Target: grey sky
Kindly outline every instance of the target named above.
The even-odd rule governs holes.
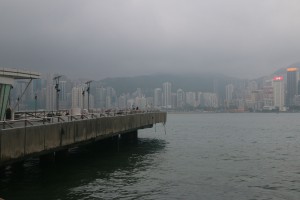
[[[129,76],[143,74],[164,73],[168,72],[183,73],[220,72],[229,75],[251,78],[272,73],[278,69],[300,61],[300,0],[294,0],[128,0],[0,0],[0,66],[21,68],[43,72],[61,73],[73,78],[84,78],[99,79],[112,76]]]

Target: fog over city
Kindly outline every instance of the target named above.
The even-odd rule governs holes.
[[[47,72],[64,74],[72,78],[87,78],[98,80],[106,77],[129,76],[164,73],[193,73],[216,72],[231,76],[246,78],[254,78],[272,73],[279,69],[300,61],[300,1],[296,0],[225,0],[117,0],[59,0],[44,1],[36,0],[0,0],[0,67],[6,67],[33,70],[43,73]]]

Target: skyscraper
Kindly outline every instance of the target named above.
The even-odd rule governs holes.
[[[196,93],[194,92],[186,92],[186,104],[191,106],[194,107],[195,107],[196,103]]]
[[[185,100],[184,95],[184,91],[182,89],[178,89],[177,92],[177,106],[178,108],[182,108],[184,105]]]
[[[127,100],[126,95],[122,94],[124,95],[119,96],[118,101],[118,107],[121,109],[125,109],[127,106]]]
[[[201,105],[202,97],[202,92],[197,92],[196,97],[196,107],[200,106]]]
[[[228,107],[228,109],[233,102],[233,98],[234,86],[233,84],[230,84],[226,85],[226,107]]]
[[[211,108],[217,108],[218,106],[218,101],[217,94],[213,93],[203,93],[203,103],[204,107]]]
[[[284,85],[283,77],[281,76],[277,76],[273,78],[273,90],[274,102],[274,106],[278,108],[280,110],[278,111],[283,111],[284,103]]]
[[[172,93],[171,96],[171,108],[175,109],[177,106],[177,93]]]
[[[116,106],[117,103],[116,98],[116,90],[115,92],[114,88],[110,87],[107,87],[106,90],[106,108],[109,109]]]
[[[47,78],[46,95],[46,109],[52,111],[50,110],[55,110],[55,109],[56,101],[55,103],[56,97],[56,93],[53,83],[52,76],[51,74],[47,74]]]
[[[162,89],[160,88],[156,88],[154,91],[154,107],[158,108],[158,107],[162,106]]]
[[[294,98],[296,94],[297,96],[298,86],[298,68],[287,68],[287,93],[286,100],[287,106],[293,106],[294,104]]]
[[[83,98],[84,98],[83,94],[84,88],[80,86],[76,87],[73,87],[72,90],[72,108],[83,108]]]
[[[66,84],[67,82],[63,80],[61,81],[59,81],[59,87],[60,91],[59,98],[59,104],[61,109],[65,109],[67,108],[66,104],[67,106],[67,101],[66,103],[67,97]]]
[[[263,89],[262,87],[263,93],[263,102],[264,108],[262,109],[272,109],[272,108],[274,105],[274,93],[273,80],[271,79],[265,79],[263,83]]]
[[[105,108],[106,102],[106,89],[103,87],[97,87],[96,90],[95,100],[96,104],[96,108]]]
[[[171,108],[171,84],[170,82],[166,82],[164,83],[163,84],[163,106],[166,108]]]

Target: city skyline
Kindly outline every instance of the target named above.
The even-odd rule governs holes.
[[[114,88],[108,85],[103,85],[96,81],[89,81],[90,89],[84,80],[71,80],[64,76],[58,76],[61,78],[58,83],[59,91],[59,108],[64,109],[77,108],[86,109],[89,107],[92,109],[107,109],[116,108],[123,109],[137,107],[144,109],[151,108],[180,110],[203,109],[219,109],[245,111],[250,110],[265,110],[279,109],[279,111],[285,111],[287,107],[300,106],[300,98],[298,90],[299,78],[298,68],[286,68],[282,75],[270,75],[264,79],[262,85],[254,80],[247,80],[236,82],[230,82],[222,86],[223,90],[217,89],[215,84],[219,81],[214,80],[212,90],[208,91],[194,90],[183,90],[182,87],[174,87],[171,82],[167,81],[163,82],[159,88],[150,88],[151,94],[145,92],[143,87],[136,87],[136,90],[132,92],[129,91],[121,93]],[[38,98],[38,109],[56,110],[57,102],[57,97],[56,86],[53,79],[56,75],[45,74],[40,80],[35,80],[30,86],[25,96],[26,100],[22,100],[18,108],[25,109],[33,109],[34,98]],[[15,83],[12,93],[12,102],[16,102],[20,95],[22,90],[26,87],[27,83],[23,81]],[[291,87],[294,94],[290,95],[289,91]],[[294,85],[290,86],[291,79]],[[291,72],[293,72],[293,76],[290,76]],[[87,93],[88,89],[91,92]],[[291,96],[293,97],[290,101]]]

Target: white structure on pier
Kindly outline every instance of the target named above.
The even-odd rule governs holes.
[[[6,110],[9,105],[9,99],[11,88],[12,90],[12,85],[15,79],[36,79],[40,78],[40,74],[36,72],[27,71],[23,70],[6,68],[0,68],[0,121],[4,120]]]

